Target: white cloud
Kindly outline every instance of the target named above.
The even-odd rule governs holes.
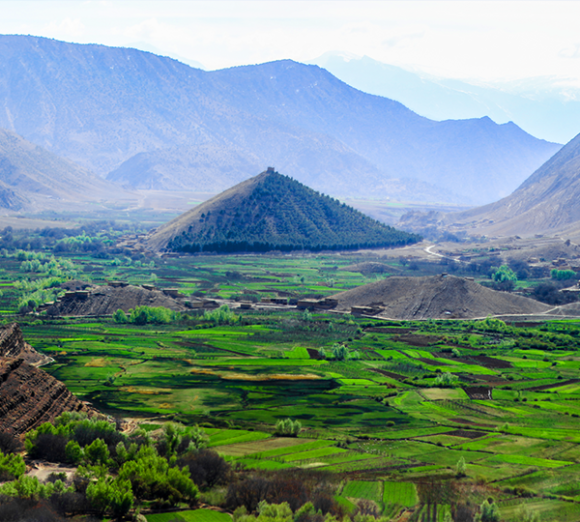
[[[72,19],[68,17],[56,22],[54,21],[45,26],[41,30],[43,35],[51,35],[55,38],[67,39],[73,39],[82,38],[86,32],[86,28],[80,19]]]

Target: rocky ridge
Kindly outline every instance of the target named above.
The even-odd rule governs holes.
[[[15,323],[4,327],[0,331],[0,430],[16,435],[21,435],[45,422],[51,421],[66,411],[76,412],[97,413],[92,407],[76,398],[64,384],[34,365],[45,362],[50,359],[38,353],[24,340],[19,326]]]
[[[21,329],[16,322],[0,328],[0,358],[12,358],[21,360],[34,366],[38,366],[51,362],[51,358],[39,353],[27,343],[24,340]]]

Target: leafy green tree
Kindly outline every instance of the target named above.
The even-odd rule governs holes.
[[[480,506],[479,514],[478,512],[475,517],[475,522],[500,522],[500,518],[499,507],[491,497],[483,502]]]
[[[90,445],[85,448],[85,458],[92,464],[97,464],[105,465],[108,463],[110,455],[108,448],[104,441],[99,438],[93,441]]]
[[[349,348],[344,345],[337,343],[336,343],[332,346],[332,350],[333,358],[338,361],[344,361],[348,360],[349,356]]]
[[[286,418],[286,419],[278,421],[276,425],[276,434],[283,436],[297,436],[301,430],[301,424],[298,420],[294,420],[290,418]]]
[[[119,479],[130,481],[135,496],[140,499],[157,499],[173,505],[183,502],[193,505],[197,502],[199,495],[199,490],[190,477],[187,468],[170,467],[168,460],[158,455],[153,447],[142,446],[136,456],[135,460],[126,461],[121,468],[118,475]]]
[[[208,311],[204,312],[203,319],[214,322],[216,325],[229,324],[233,324],[239,321],[239,317],[232,311],[230,309],[228,305],[223,305],[217,309],[212,311]]]
[[[17,479],[25,473],[26,467],[24,460],[19,454],[3,454],[0,450],[0,481]]]
[[[123,324],[128,322],[128,318],[126,314],[122,309],[119,309],[115,312],[114,312],[112,317],[115,323],[122,324]]]
[[[517,277],[515,273],[509,266],[504,264],[494,271],[492,275],[492,279],[496,282],[513,281],[513,282],[517,281]]]
[[[576,272],[572,270],[562,270],[554,269],[550,271],[551,277],[551,278],[559,281],[572,279],[577,277],[576,276]]]
[[[462,477],[466,476],[466,462],[463,456],[462,455],[457,463],[456,468],[457,475],[458,477]]]
[[[65,453],[67,461],[72,464],[78,464],[82,460],[84,456],[84,452],[78,442],[71,439],[67,444],[65,448]]]
[[[455,387],[459,385],[459,380],[458,376],[453,374],[449,372],[444,372],[436,377],[435,382],[435,386],[442,387]]]
[[[284,502],[280,504],[268,504],[264,499],[258,505],[257,509],[258,513],[257,522],[292,522],[293,518],[293,513],[288,503]]]
[[[132,507],[134,502],[134,497],[131,488],[131,484],[129,480],[115,479],[111,477],[101,477],[96,482],[92,482],[87,488],[86,492],[87,498],[92,506],[102,518],[105,513],[110,512],[117,517],[121,517],[127,514]]]

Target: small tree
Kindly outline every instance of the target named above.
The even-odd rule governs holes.
[[[456,466],[457,478],[466,476],[466,464],[465,460],[463,456],[461,456]]]
[[[121,309],[117,309],[117,311],[113,313],[112,317],[115,323],[122,324],[127,323],[128,319],[126,313]]]
[[[480,506],[480,511],[476,514],[475,518],[475,522],[500,522],[500,516],[499,509],[498,505],[494,502],[493,498],[489,498],[483,502]]]
[[[445,372],[437,376],[435,380],[435,386],[442,387],[454,387],[459,385],[459,378],[455,375],[449,372]]]
[[[348,359],[349,357],[349,348],[344,345],[337,343],[333,345],[332,350],[333,358],[338,361],[344,361]]]
[[[276,425],[276,434],[283,436],[297,436],[301,430],[301,425],[300,421],[288,418],[283,420],[279,420]]]

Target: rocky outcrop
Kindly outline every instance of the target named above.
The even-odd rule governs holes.
[[[45,422],[51,421],[66,411],[94,413],[92,408],[78,399],[67,389],[65,385],[44,371],[29,364],[22,359],[4,358],[0,360],[0,430],[7,431],[15,435],[21,435]]]
[[[27,343],[24,340],[21,329],[17,323],[13,323],[0,328],[0,357],[5,358],[17,358],[35,366],[39,366],[51,362],[50,358],[37,352]]]
[[[554,307],[528,298],[486,288],[471,280],[444,274],[444,275],[421,277],[391,277],[331,296],[336,301],[338,310],[349,310],[355,313],[371,314],[386,318],[408,320],[441,319],[473,319],[496,315],[506,315],[545,314]]]
[[[110,283],[109,285],[97,286],[86,285],[83,290],[77,290],[80,285],[74,286],[75,290],[70,290],[57,302],[47,309],[47,314],[54,316],[67,316],[110,315],[120,309],[126,312],[138,306],[163,307],[178,311],[182,311],[186,309],[184,301],[172,290],[159,290],[149,285],[138,286],[128,285],[124,283]]]

